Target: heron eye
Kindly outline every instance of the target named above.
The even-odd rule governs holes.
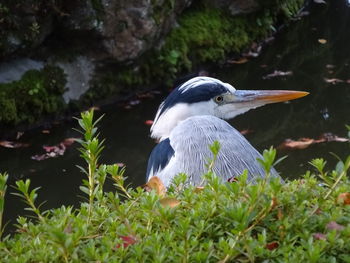
[[[216,98],[215,96],[215,101],[219,103],[221,103],[223,100],[223,96],[217,96]]]

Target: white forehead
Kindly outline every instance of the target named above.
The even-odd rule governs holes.
[[[184,83],[179,87],[179,92],[180,90],[182,94],[183,93],[190,89],[195,88],[202,85],[209,84],[219,84],[223,86],[229,90],[230,92],[234,92],[236,90],[233,86],[228,83],[225,83],[217,79],[209,77],[205,77],[201,76],[202,77],[196,77],[191,79]]]

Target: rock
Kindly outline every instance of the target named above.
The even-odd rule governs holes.
[[[193,0],[179,0],[169,1],[163,0],[150,2],[149,0],[135,0],[131,1],[125,0],[101,0],[99,1],[81,1],[78,3],[72,3],[68,8],[70,12],[65,25],[71,30],[88,31],[101,41],[106,57],[112,58],[120,62],[133,61],[146,51],[153,47],[158,45],[162,38],[176,23],[177,15],[181,13]]]
[[[20,0],[16,1],[6,1],[0,5],[0,51],[0,57],[6,57],[17,51],[32,49],[39,46],[53,30],[53,23],[54,13],[52,5],[45,0]]]
[[[74,61],[70,62],[57,62],[55,65],[59,66],[65,72],[67,82],[65,88],[66,86],[66,91],[62,96],[67,104],[70,100],[78,100],[82,94],[83,94],[89,89],[90,85],[90,81],[93,75],[95,67],[92,60],[88,58],[83,56],[78,56]]]

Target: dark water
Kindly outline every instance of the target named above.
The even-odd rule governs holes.
[[[261,151],[272,145],[276,147],[288,138],[297,139],[302,137],[317,138],[324,133],[332,133],[342,137],[348,135],[344,124],[350,124],[350,84],[346,83],[350,78],[350,8],[347,1],[331,1],[330,6],[318,5],[311,8],[311,15],[293,23],[276,36],[275,40],[265,47],[261,55],[242,65],[220,66],[209,69],[211,75],[232,84],[238,89],[292,89],[310,91],[310,96],[289,103],[268,105],[238,117],[230,123],[239,130],[251,129],[247,137],[253,145]],[[0,170],[8,172],[11,176],[9,181],[12,186],[15,180],[30,178],[34,187],[41,186],[38,199],[47,201],[44,207],[49,208],[67,204],[78,204],[81,193],[79,187],[84,176],[74,165],[84,165],[74,144],[63,156],[38,162],[31,159],[31,155],[43,153],[42,145],[54,145],[66,138],[79,136],[72,128],[77,124],[73,121],[68,123],[53,125],[50,129],[50,134],[44,134],[39,130],[28,132],[21,137],[21,141],[30,143],[29,148],[11,149],[0,148]],[[145,120],[153,119],[156,110],[164,94],[151,99],[145,99],[139,104],[127,110],[117,105],[112,105],[97,114],[107,113],[100,124],[101,137],[107,139],[101,162],[110,163],[126,163],[128,180],[135,186],[143,183],[148,156],[155,144],[149,137],[149,126],[144,124]],[[327,142],[313,145],[303,150],[279,150],[279,156],[288,155],[287,159],[277,167],[284,178],[296,178],[304,171],[311,168],[308,162],[314,157],[322,157],[328,160],[329,170],[337,161],[329,152],[333,152],[343,159],[350,154],[349,143]],[[12,219],[19,214],[23,214],[23,205],[18,198],[8,195],[5,210],[5,221]],[[275,70],[294,72],[291,76],[268,79],[262,78]],[[326,83],[325,79],[337,78],[346,81],[338,84]],[[318,39],[326,39],[326,44],[319,43]],[[112,189],[108,181],[107,188]],[[8,192],[15,191],[9,188]]]

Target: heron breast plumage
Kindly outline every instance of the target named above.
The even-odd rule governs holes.
[[[256,159],[262,157],[260,153],[235,129],[226,122],[214,116],[206,115],[194,116],[181,121],[172,131],[169,137],[166,141],[162,141],[154,150],[151,155],[148,171],[148,177],[157,175],[167,187],[170,183],[172,178],[179,173],[186,173],[189,178],[189,182],[195,185],[201,184],[202,180],[202,176],[206,171],[206,162],[213,157],[209,147],[214,141],[218,141],[221,146],[216,162],[214,164],[213,170],[223,181],[241,174],[249,167],[248,176],[248,181],[254,181],[257,177],[262,177],[266,174],[263,169],[259,164]],[[273,175],[278,175],[273,169]]]

